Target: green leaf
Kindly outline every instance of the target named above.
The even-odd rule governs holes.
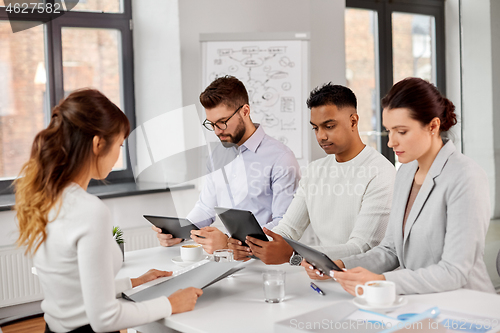
[[[123,232],[120,228],[119,226],[114,226],[113,229],[113,236],[115,240],[118,244],[124,244],[125,242],[123,238]]]

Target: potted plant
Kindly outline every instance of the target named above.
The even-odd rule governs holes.
[[[122,252],[122,257],[124,261],[124,244],[125,242],[123,238],[123,232],[120,228],[119,226],[114,226],[113,229],[113,237],[119,246]]]

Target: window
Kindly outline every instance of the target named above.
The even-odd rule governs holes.
[[[360,134],[365,143],[379,150],[392,162],[396,160],[392,150],[387,147],[387,138],[381,131],[382,118],[381,114],[380,101],[395,83],[408,76],[420,77],[434,83],[440,91],[445,92],[444,17],[444,0],[424,0],[420,1],[394,0],[346,0],[345,28],[346,36],[346,76],[348,85],[358,97],[358,111],[360,115]]]
[[[375,149],[380,150],[381,144],[379,119],[380,119],[379,87],[378,58],[377,48],[378,44],[377,37],[377,25],[378,19],[376,11],[363,9],[352,8],[348,8],[345,15],[346,53],[346,72],[347,86],[351,88],[355,93],[358,101],[358,113],[360,117],[359,129],[361,138],[365,144],[369,145]]]
[[[123,110],[123,97],[121,71],[120,69],[122,61],[121,57],[122,51],[120,45],[121,35],[119,30],[115,29],[73,28],[69,28],[63,27],[62,32],[63,83],[64,85],[64,96],[81,87],[95,87],[108,97],[110,100]],[[121,155],[113,169],[114,170],[123,170],[126,165],[124,146],[121,150]]]
[[[394,12],[392,16],[393,64],[393,81],[397,82],[407,77],[420,77],[436,84],[435,61],[435,37],[434,33],[435,29],[435,18],[429,15],[409,14]]]
[[[10,185],[29,156],[34,136],[49,124],[51,109],[63,98],[75,89],[90,87],[100,90],[123,110],[131,122],[131,128],[135,127],[133,80],[133,63],[131,21],[131,0],[65,0],[62,15],[53,19],[46,13],[31,13],[17,14],[7,11],[9,5],[20,1],[0,0],[0,87],[2,94],[0,101],[0,194],[11,193]],[[121,156],[107,180],[111,183],[130,182],[134,179],[129,159],[124,146]],[[44,0],[48,4],[62,1]],[[15,23],[16,33],[10,23]],[[91,186],[99,183],[91,182]]]

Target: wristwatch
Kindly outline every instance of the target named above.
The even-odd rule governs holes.
[[[303,257],[299,254],[294,251],[289,261],[290,265],[295,266],[299,266],[301,264]]]

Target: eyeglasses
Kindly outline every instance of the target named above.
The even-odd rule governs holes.
[[[206,118],[202,124],[206,129],[210,131],[214,131],[216,127],[221,130],[225,130],[227,127],[227,122],[242,108],[245,104],[237,108],[235,112],[227,119],[224,121],[218,121],[215,123],[213,123],[207,119]]]

